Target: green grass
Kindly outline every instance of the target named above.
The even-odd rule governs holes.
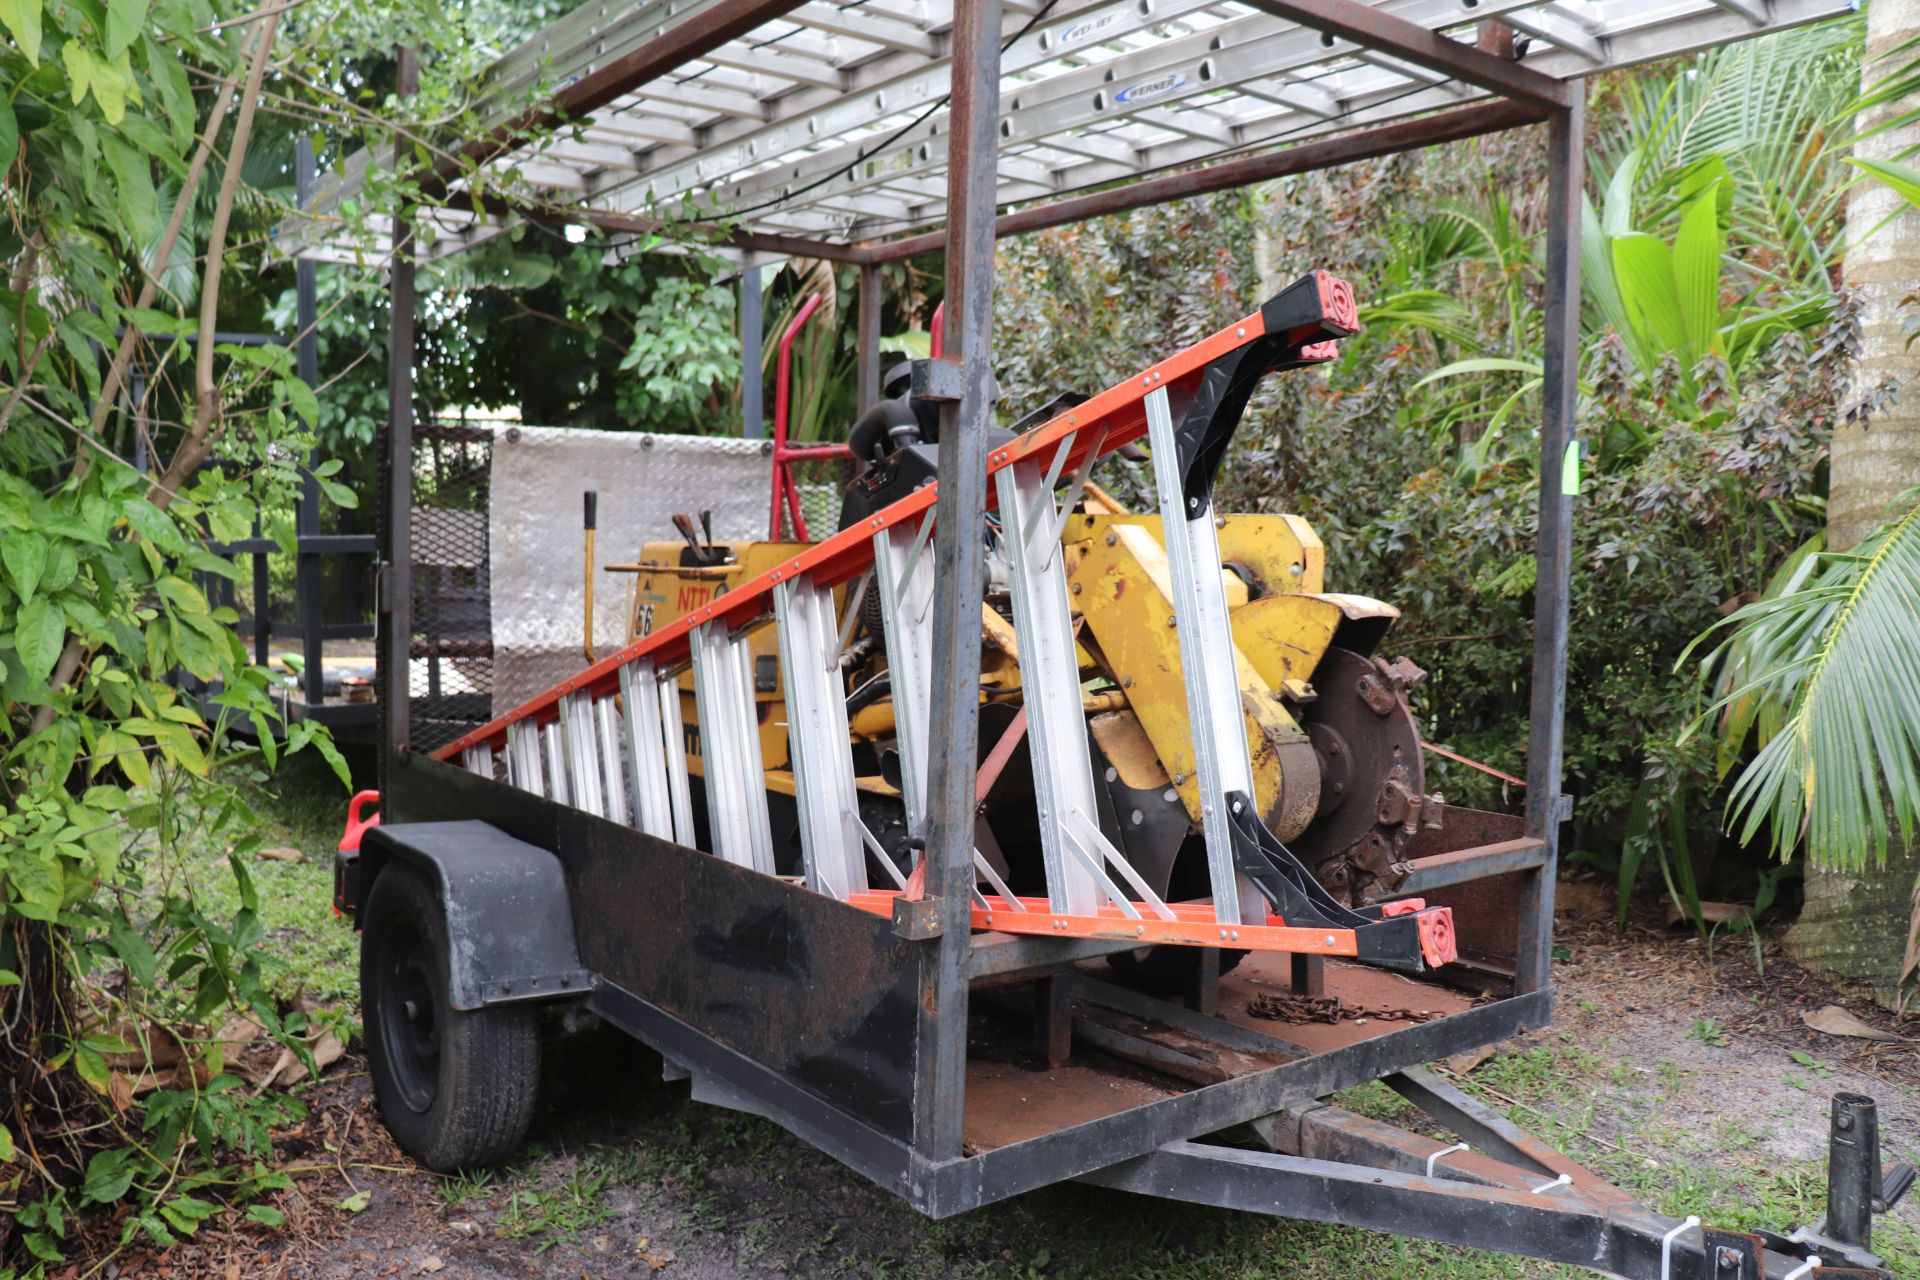
[[[276,993],[288,997],[300,991],[323,1006],[353,1005],[357,998],[358,938],[352,928],[332,911],[332,858],[343,828],[348,793],[315,753],[302,753],[283,762],[279,771],[264,784],[244,788],[245,798],[264,821],[256,831],[265,847],[291,847],[302,851],[304,862],[283,862],[254,858],[246,864],[259,894],[269,983]],[[178,858],[149,872],[146,897],[151,908],[160,893],[188,891],[210,913],[225,920],[241,908],[239,891],[227,858],[227,840],[188,836]]]

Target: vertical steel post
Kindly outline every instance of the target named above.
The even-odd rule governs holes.
[[[743,438],[758,439],[764,436],[762,397],[763,385],[763,305],[761,267],[750,265],[743,268],[740,278],[740,324],[742,355],[742,388],[741,405]]]
[[[320,535],[319,484],[310,467],[319,460],[316,449],[303,473],[296,509],[296,619],[302,636],[304,701],[311,707],[324,701],[323,616],[321,606],[321,561],[306,540]],[[303,255],[296,263],[296,363],[298,376],[311,388],[317,388],[317,289],[316,262]],[[315,176],[315,160],[311,139],[302,136],[296,146],[296,195],[298,208],[305,210],[310,204]],[[308,430],[317,429],[317,423],[307,423]]]
[[[1520,904],[1515,991],[1525,993],[1550,989],[1554,896],[1561,818],[1562,761],[1571,557],[1570,528],[1580,469],[1574,419],[1579,354],[1581,194],[1583,178],[1584,82],[1576,82],[1573,105],[1549,119],[1544,370],[1536,563],[1535,633],[1531,685],[1526,834],[1546,842],[1547,857],[1541,868],[1526,875]]]
[[[923,1159],[960,1158],[964,1109],[970,898],[974,882],[973,847],[986,472],[986,434],[991,424],[993,379],[990,365],[1002,4],[997,0],[956,0],[952,43],[944,363],[958,383],[957,397],[942,404],[934,549],[938,573],[933,616],[926,886],[936,903],[939,936],[922,951],[914,1143]]]
[[[411,512],[416,283],[411,224],[396,211],[391,231],[389,369],[389,507],[389,559],[384,576],[384,604],[388,623],[384,639],[388,670],[383,751],[389,770],[407,752],[410,735],[411,567]],[[396,91],[403,100],[416,91],[418,79],[417,55],[411,48],[399,48]],[[406,160],[396,142],[396,171],[401,170]]]
[[[1874,1099],[1858,1093],[1838,1092],[1831,1099],[1828,1195],[1824,1234],[1833,1241],[1862,1250],[1870,1248],[1874,1199],[1882,1192],[1877,1109]]]
[[[881,272],[877,265],[867,264],[860,268],[856,340],[857,354],[856,368],[857,414],[864,414],[880,397],[880,370],[878,366],[881,322],[882,286]]]

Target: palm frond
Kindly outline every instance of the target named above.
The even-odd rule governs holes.
[[[1781,582],[1781,593],[1744,608],[1727,620],[1737,632],[1708,658],[1726,690],[1712,710],[1732,709],[1761,728],[1762,748],[1734,782],[1727,815],[1746,842],[1763,836],[1783,859],[1803,842],[1814,864],[1855,868],[1886,859],[1893,830],[1910,843],[1920,808],[1920,503],[1851,553],[1810,556]]]

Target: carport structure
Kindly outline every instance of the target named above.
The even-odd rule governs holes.
[[[412,320],[416,265],[480,244],[523,219],[643,236],[676,225],[703,228],[746,265],[802,255],[860,266],[859,371],[862,405],[877,394],[881,264],[945,249],[945,349],[915,384],[941,403],[927,881],[935,918],[918,942],[911,1133],[905,1153],[841,1126],[836,1113],[788,1079],[737,1060],[637,1008],[627,1028],[715,1081],[706,1096],[766,1114],[934,1214],[957,1212],[1063,1178],[1084,1177],[1145,1192],[1500,1248],[1642,1276],[1762,1280],[1787,1274],[1775,1240],[1672,1228],[1608,1188],[1568,1188],[1567,1163],[1416,1069],[1419,1063],[1548,1023],[1553,890],[1559,833],[1571,518],[1578,474],[1573,422],[1578,351],[1584,79],[1593,75],[1839,15],[1843,0],[803,0],[591,0],[492,67],[479,105],[485,135],[418,175],[437,204],[416,214],[434,235],[376,216],[361,230],[395,245],[388,574],[380,629],[390,670],[407,670]],[[1519,872],[1518,935],[1511,993],[1493,1004],[1305,1060],[982,1155],[964,1148],[969,986],[1113,947],[1041,937],[984,949],[970,942],[978,654],[991,370],[995,238],[1521,126],[1537,128],[1547,156],[1546,284],[1535,627],[1525,838],[1434,874],[1439,885]],[[1487,1174],[1451,1182],[1396,1156],[1383,1135],[1291,1107],[1381,1077],[1483,1151],[1544,1175],[1538,1188]],[[365,253],[338,215],[394,157],[361,152],[319,183],[310,209],[279,232],[287,251],[324,260]],[[1232,1154],[1191,1140],[1263,1116],[1292,1126],[1292,1155]],[[386,785],[415,768],[404,689],[384,706]]]

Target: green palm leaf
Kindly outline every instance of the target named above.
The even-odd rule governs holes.
[[[1727,815],[1744,841],[1766,835],[1776,855],[1787,858],[1803,841],[1814,864],[1855,868],[1885,860],[1894,828],[1910,844],[1920,806],[1920,504],[1850,553],[1811,556],[1786,578],[1780,594],[1748,606],[1728,618],[1736,634],[1718,646],[1705,664],[1726,691],[1708,714],[1730,709],[1745,723],[1759,722],[1764,744],[1732,786]]]

